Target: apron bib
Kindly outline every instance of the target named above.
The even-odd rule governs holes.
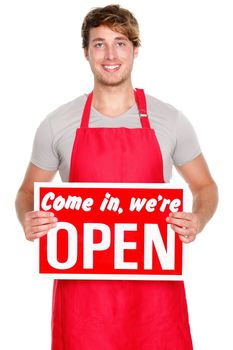
[[[193,350],[190,332],[184,283],[180,281],[121,281],[87,280],[55,280],[53,294],[52,333],[52,350]],[[70,182],[115,182],[164,183],[163,162],[160,147],[154,131],[150,126],[147,111],[145,95],[143,90],[136,88],[135,93],[142,128],[88,128],[93,92],[88,97],[83,112],[80,128],[77,129],[71,157]]]

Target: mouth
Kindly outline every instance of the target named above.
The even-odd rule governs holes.
[[[110,72],[115,72],[119,70],[121,65],[120,64],[118,65],[104,65],[102,66],[105,71]]]

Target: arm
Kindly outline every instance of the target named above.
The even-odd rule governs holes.
[[[182,166],[177,167],[177,169],[180,174],[188,184],[193,196],[193,200],[192,213],[179,212],[175,213],[171,213],[167,220],[167,222],[171,224],[172,229],[179,234],[181,240],[186,243],[190,243],[195,239],[197,234],[202,231],[204,227],[213,215],[217,207],[218,199],[218,192],[217,187],[210,173],[206,162],[202,154],[200,155],[193,160]]]
[[[47,182],[51,181],[54,177],[56,172],[47,171],[40,168],[31,163],[30,163],[26,172],[25,177],[21,186],[17,194],[15,205],[18,218],[24,230],[25,235],[28,240],[32,241],[36,238],[40,237],[47,233],[49,229],[56,226],[57,219],[54,217],[53,213],[40,211],[33,211],[34,201],[34,182]]]

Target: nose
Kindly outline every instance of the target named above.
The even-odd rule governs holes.
[[[113,45],[106,45],[105,50],[105,59],[114,60],[117,56],[117,51],[115,46]]]

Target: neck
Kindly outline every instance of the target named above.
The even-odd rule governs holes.
[[[93,95],[93,99],[92,104],[96,110],[105,115],[113,117],[121,114],[125,112],[134,105],[135,101],[133,87],[131,83],[126,86],[94,86]]]

